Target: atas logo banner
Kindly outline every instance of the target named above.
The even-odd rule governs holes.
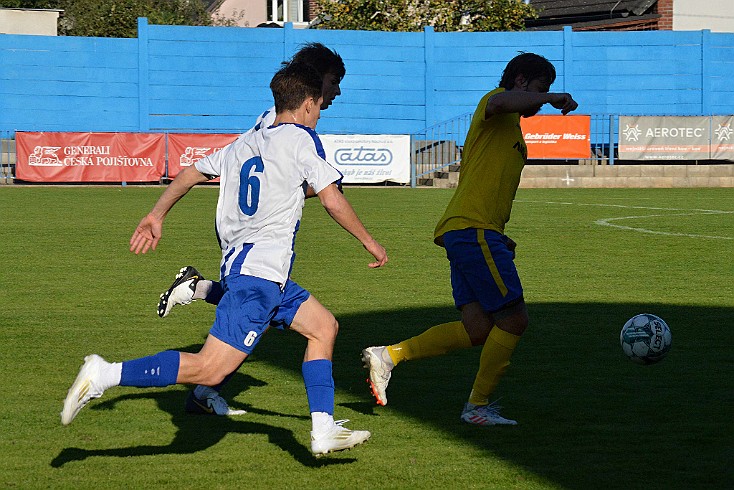
[[[400,183],[410,183],[410,135],[367,135],[363,134],[335,135],[324,134],[320,135],[327,161],[331,164],[342,174],[344,183],[376,183],[388,181]]]
[[[354,147],[340,147],[335,150],[335,163],[342,165],[389,165],[393,160],[393,155],[390,149],[386,148],[376,148],[360,146]]]

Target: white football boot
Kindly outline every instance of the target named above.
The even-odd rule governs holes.
[[[79,373],[71,387],[68,391],[61,414],[61,419],[62,425],[69,425],[74,419],[82,408],[88,404],[91,400],[102,396],[104,389],[101,385],[101,370],[109,363],[95,353],[85,357],[85,362],[81,368]]]
[[[394,367],[394,364],[385,360],[385,356],[389,356],[384,345],[383,346],[369,347],[363,350],[361,358],[364,366],[369,370],[369,375],[368,382],[378,405],[385,406],[387,403],[386,390],[391,377],[391,372]]]
[[[461,420],[466,423],[482,426],[501,425],[517,425],[517,421],[513,420],[507,419],[499,415],[499,409],[502,408],[493,403],[488,405],[474,405],[470,403],[466,403],[461,416]]]
[[[196,290],[196,286],[199,280],[204,280],[204,278],[193,266],[187,266],[180,269],[175,278],[171,286],[164,292],[160,296],[157,308],[157,313],[161,318],[166,317],[174,306],[190,304],[194,300],[193,297]]]
[[[350,449],[355,446],[363,443],[369,439],[372,434],[368,431],[351,430],[343,426],[348,420],[335,421],[333,426],[326,432],[319,434],[311,431],[311,451],[317,457],[333,452]]]

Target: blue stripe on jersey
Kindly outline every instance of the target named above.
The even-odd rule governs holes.
[[[254,131],[259,131],[261,128],[262,121],[263,121],[265,117],[269,114],[270,111],[269,110],[265,110],[260,117],[261,121],[258,123],[256,125],[254,129],[256,130]]]
[[[252,243],[247,243],[242,245],[242,249],[236,256],[230,268],[230,273],[240,274],[242,266],[249,251],[252,249],[253,245]]]
[[[226,269],[226,265],[229,259],[236,250],[236,248],[232,248],[225,256],[220,269],[220,278],[224,280]]]
[[[295,226],[293,233],[293,238],[291,247],[292,253],[288,274],[289,278],[290,277],[294,263],[296,255],[295,250],[294,251],[295,247],[296,236],[298,231],[300,227],[300,220],[298,220]]]
[[[318,135],[314,130],[309,127],[298,124],[294,124],[297,126],[305,130],[312,138],[316,147],[317,153],[322,159],[326,160],[325,151]],[[339,190],[339,191],[343,193],[342,185],[343,175],[339,170],[332,166],[340,175],[342,177],[335,182]]]
[[[326,155],[321,141],[317,133],[311,128],[307,126],[296,123],[281,123],[274,126],[270,126],[270,128],[274,128],[282,124],[293,124],[293,125],[303,129],[309,134],[314,142],[316,149],[317,153],[320,157],[326,161]],[[336,168],[332,164],[332,168],[338,172],[341,178],[335,181],[339,191],[343,193],[342,186],[343,174]]]
[[[323,146],[317,133],[312,129],[310,127],[295,123],[294,125],[305,130],[312,138],[316,147],[317,153],[322,159],[326,160],[325,152]]]

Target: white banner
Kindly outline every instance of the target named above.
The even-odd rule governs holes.
[[[343,183],[378,183],[387,181],[405,184],[410,183],[410,135],[319,135],[324,147],[326,155],[326,160],[344,175]]]
[[[629,160],[705,160],[710,158],[710,118],[706,116],[619,116],[619,158]]]
[[[712,131],[711,158],[715,160],[734,160],[734,116],[712,116]]]

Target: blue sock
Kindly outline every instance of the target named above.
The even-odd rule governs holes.
[[[211,304],[218,305],[224,293],[224,290],[221,282],[213,282],[210,290],[205,299],[206,302]]]
[[[161,387],[176,384],[179,369],[180,357],[180,353],[176,351],[165,351],[154,355],[129,361],[122,362],[122,372],[120,386],[149,387]]]
[[[302,363],[302,370],[310,411],[311,412],[323,412],[333,415],[334,407],[334,395],[335,391],[332,373],[332,362],[325,359],[319,359]]]

